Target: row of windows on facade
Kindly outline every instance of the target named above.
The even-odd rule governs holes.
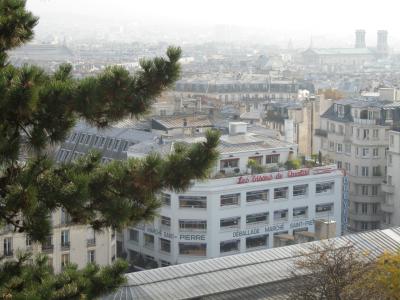
[[[207,196],[179,196],[179,208],[207,208]],[[247,192],[246,193],[246,202],[250,203],[259,201],[264,202],[269,200],[269,189]],[[235,205],[234,206],[240,205],[241,193],[236,193],[232,194],[220,195],[220,207]],[[315,194],[319,194],[332,193],[334,190],[334,182],[326,182],[322,183],[317,183],[315,189]],[[292,197],[299,197],[308,195],[309,185],[307,184],[293,186],[292,193]],[[289,187],[282,187],[278,188],[274,188],[273,193],[274,200],[283,199],[288,199],[289,195]],[[171,195],[162,192],[161,199],[164,206],[171,206]]]
[[[179,229],[182,232],[190,232],[194,231],[199,232],[206,232],[207,228],[207,220],[206,220],[178,219]],[[260,212],[246,215],[246,226],[251,226],[255,225],[266,224],[270,222],[269,212]],[[236,230],[241,228],[241,216],[234,216],[236,217],[220,218],[220,230]],[[273,220],[275,223],[288,221],[289,217],[289,209],[281,209],[273,212]],[[328,203],[324,204],[318,204],[315,208],[315,212],[317,215],[322,214],[328,214],[332,213],[334,207],[334,203]],[[292,213],[292,218],[307,218],[309,212],[307,206],[299,207],[293,208]],[[161,216],[160,219],[160,226],[169,229],[171,226],[171,217]],[[130,235],[130,240],[138,242],[138,230],[130,229],[129,233]],[[146,235],[151,236],[153,235],[145,233]]]
[[[239,163],[240,159],[238,158],[233,158],[229,159],[226,159],[220,160],[220,169],[232,168],[236,168],[239,167]],[[265,155],[265,164],[268,164],[279,163],[280,155],[281,154],[273,154],[269,155]],[[262,163],[263,165],[263,155],[258,155],[260,156],[253,156],[248,158],[249,161],[252,160],[256,162],[261,165]]]
[[[354,170],[352,171],[351,165],[349,162],[345,162],[343,166],[343,161],[337,160],[336,161],[336,162],[338,169],[344,169],[348,172],[351,173],[355,176],[360,176],[367,177],[372,176],[376,177],[385,176],[385,175],[387,171],[386,165],[385,168],[384,173],[382,173],[381,168],[380,166],[374,166],[371,168],[370,167],[366,166],[361,166],[360,170],[360,166],[356,165],[354,166]],[[372,168],[372,174],[369,172]]]
[[[179,251],[179,255],[200,256],[206,256],[207,243],[195,243],[179,242],[178,245]],[[257,248],[268,248],[268,244],[269,236],[267,233],[262,235],[258,235],[247,237],[245,239],[245,246],[246,250]],[[240,251],[240,247],[241,239],[236,239],[234,240],[220,241],[220,253],[235,252]],[[171,253],[171,241],[163,238],[159,238],[159,251],[162,253],[167,254]],[[154,251],[154,236],[150,235],[144,234],[144,247]],[[275,239],[279,239],[279,235],[287,235],[289,231],[275,232],[274,235],[274,245],[279,243]],[[306,228],[300,228],[302,229],[293,230],[293,235],[297,237],[297,233],[303,232],[309,230]],[[133,241],[138,236],[133,236]]]
[[[367,204],[369,203],[364,203],[354,202],[354,212],[358,214],[371,215],[377,215],[379,212],[379,204],[377,203]]]
[[[87,154],[82,152],[69,150],[64,149],[60,149],[57,154],[56,159],[57,162],[65,162],[69,160],[73,161]],[[102,157],[101,161],[102,163],[106,163],[112,161],[113,159],[105,157]]]
[[[353,126],[351,126],[351,130],[349,134],[350,136],[355,137],[362,140],[366,140],[370,139],[370,137],[373,139],[379,139],[379,129],[371,129],[373,130],[367,129],[356,128]],[[340,125],[336,126],[336,124],[327,122],[327,125],[329,132],[334,133],[340,135],[345,135],[345,130],[344,125]]]
[[[62,230],[61,233],[61,240],[60,244],[62,250],[68,250],[70,247],[70,231],[68,230]],[[4,252],[5,254],[9,253],[11,256],[13,252],[13,237],[7,237],[5,238],[4,239]],[[95,246],[96,244],[95,232],[91,229],[90,228],[87,232],[87,245],[88,247]],[[48,236],[46,240],[42,245],[42,250],[52,250],[54,246],[52,240],[52,236]],[[25,240],[25,244],[27,248],[31,247],[32,246],[32,242],[29,236],[26,236]]]
[[[373,147],[371,152],[369,147],[354,147],[355,149],[355,155],[361,157],[367,158],[372,157],[376,158],[380,157],[380,152],[378,147]],[[329,145],[329,150],[331,151],[335,151],[338,153],[342,153],[351,154],[352,145],[348,144],[336,143],[330,140]],[[387,151],[385,148],[385,158],[387,154]]]
[[[79,133],[73,132],[67,140],[68,142],[81,144],[86,145],[90,145],[92,142],[92,147],[99,148],[103,148],[105,145],[107,150],[119,151],[120,148],[121,150],[122,151],[127,151],[129,144],[129,142],[125,140],[117,139],[112,138],[107,141],[108,137],[94,135],[83,133]]]

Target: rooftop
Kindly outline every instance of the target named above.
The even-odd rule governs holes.
[[[290,270],[296,257],[298,256],[300,251],[309,251],[309,247],[312,243],[319,245],[321,241],[306,243],[257,251],[173,266],[127,274],[127,284],[111,295],[105,296],[102,300],[161,299],[241,299],[288,299],[288,285],[293,284]],[[337,247],[343,246],[350,242],[360,251],[369,253],[373,256],[377,256],[386,251],[396,252],[400,246],[400,227],[389,229],[358,233],[332,239]]]

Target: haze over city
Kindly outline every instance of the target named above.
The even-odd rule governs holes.
[[[290,38],[297,49],[309,46],[311,38],[315,47],[348,46],[353,44],[353,34],[355,29],[365,29],[367,33],[366,40],[368,45],[375,45],[377,30],[384,29],[390,32],[391,47],[398,47],[400,39],[396,1],[384,0],[379,2],[355,0],[321,1],[316,0],[304,1],[285,0],[281,1],[271,1],[251,0],[246,2],[235,0],[223,0],[185,1],[181,0],[163,1],[156,0],[144,1],[114,0],[83,0],[79,1],[57,0],[28,0],[27,4],[41,19],[37,30],[39,38],[50,31],[63,33],[68,37],[77,32],[83,35],[92,36],[94,31],[99,34],[107,27],[117,27],[124,35],[127,42],[138,40],[154,40],[155,36],[164,41],[198,42],[213,41],[219,39],[231,41],[251,41],[264,44],[286,46]],[[149,31],[154,36],[148,36]],[[217,34],[222,31],[222,36]]]

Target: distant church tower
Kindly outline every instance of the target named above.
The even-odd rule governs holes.
[[[366,34],[365,30],[356,30],[355,35],[356,33],[355,48],[366,48],[365,38],[365,34]]]
[[[378,54],[382,57],[386,57],[387,56],[389,52],[388,41],[387,36],[388,38],[388,32],[385,30],[378,30],[377,33],[377,50]]]

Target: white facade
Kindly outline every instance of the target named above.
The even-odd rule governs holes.
[[[341,232],[341,227],[343,184],[343,174],[334,165],[311,169],[302,169],[290,171],[281,171],[252,175],[247,172],[247,165],[250,159],[257,160],[264,166],[281,165],[297,152],[296,145],[277,141],[278,145],[263,148],[261,144],[244,145],[239,142],[251,138],[245,134],[221,137],[222,146],[220,159],[215,168],[213,177],[207,181],[197,182],[185,193],[166,191],[161,195],[163,205],[160,209],[158,217],[151,223],[137,225],[124,231],[124,246],[130,260],[135,261],[141,256],[152,267],[183,263],[208,258],[280,246],[310,239],[324,238],[332,235],[332,226],[326,231],[327,236],[321,236],[322,229],[315,233],[316,224],[319,220],[334,226],[334,235],[339,236]],[[228,141],[234,143],[236,150],[229,148]]]
[[[43,244],[31,242],[24,233],[14,233],[10,228],[4,227],[0,233],[0,239],[4,245],[0,250],[0,256],[4,255],[8,259],[16,258],[19,252],[30,252],[33,254],[32,258],[34,259],[36,254],[41,253],[46,254],[49,260],[49,264],[53,266],[55,273],[61,272],[63,266],[67,263],[73,263],[78,265],[78,268],[83,268],[89,263],[94,262],[102,266],[109,265],[116,257],[116,239],[111,229],[106,229],[101,232],[94,232],[89,226],[83,225],[72,225],[69,220],[68,216],[59,210],[52,215],[53,226],[52,235],[48,237],[48,242]]]
[[[387,175],[386,179],[382,185],[382,190],[385,194],[384,201],[381,206],[383,215],[383,227],[387,227],[400,226],[400,167],[400,131],[389,131],[389,150],[387,156]]]
[[[385,197],[381,187],[385,178],[386,162],[386,149],[388,145],[388,134],[389,126],[384,123],[381,109],[378,105],[365,103],[361,101],[347,101],[343,100],[337,102],[321,117],[320,128],[316,139],[319,139],[320,150],[324,156],[334,161],[340,169],[344,169],[349,177],[350,182],[349,193],[350,202],[349,213],[349,229],[355,231],[376,229],[381,227],[382,216],[381,211],[381,206]]]

